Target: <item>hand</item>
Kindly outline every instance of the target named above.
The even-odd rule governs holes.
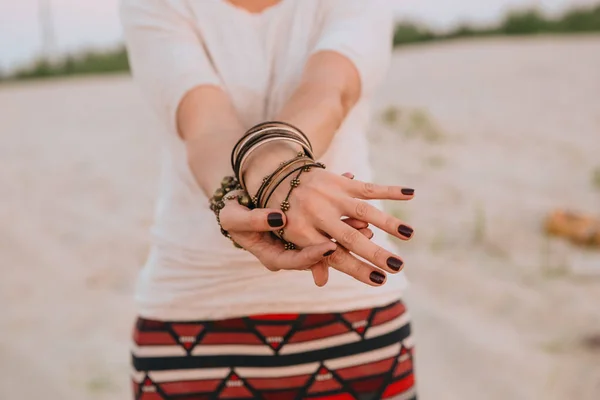
[[[259,209],[251,210],[240,205],[235,201],[226,201],[225,206],[220,212],[221,226],[231,234],[233,240],[256,257],[268,270],[275,271],[284,269],[291,270],[306,270],[320,264],[328,254],[336,249],[336,245],[330,241],[306,247],[298,251],[286,251],[280,240],[274,238],[268,231],[276,231],[284,227],[287,218],[280,210]],[[371,238],[374,234],[368,227],[367,223],[350,219],[344,219],[345,223],[357,230],[367,238]]]
[[[289,200],[290,208],[287,212],[287,222],[284,238],[302,248],[328,242],[334,239],[339,245],[336,251],[312,269],[315,281],[319,286],[327,282],[327,266],[330,265],[334,268],[372,286],[385,284],[386,276],[384,272],[397,273],[405,266],[401,258],[371,242],[356,230],[341,221],[342,217],[346,216],[365,223],[369,223],[403,240],[410,240],[414,231],[400,220],[360,200],[374,199],[409,200],[414,196],[414,190],[395,186],[385,186],[351,180],[314,167],[310,172],[302,174],[300,186],[294,189]],[[280,204],[289,190],[289,184],[284,183],[276,190],[270,205]],[[351,252],[374,264],[378,269],[358,259]]]

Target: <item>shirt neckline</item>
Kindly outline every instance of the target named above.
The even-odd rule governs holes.
[[[244,15],[253,18],[260,18],[273,12],[280,8],[286,0],[279,0],[279,2],[262,10],[262,11],[255,13],[247,10],[247,9],[235,5],[226,0],[216,0],[227,8],[242,15]]]

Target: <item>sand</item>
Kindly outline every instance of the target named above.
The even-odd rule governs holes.
[[[545,213],[559,206],[600,214],[600,190],[592,184],[593,169],[600,168],[600,37],[510,39],[458,42],[406,48],[395,53],[391,73],[378,99],[376,123],[370,135],[378,181],[414,186],[418,195],[411,204],[389,205],[390,210],[415,226],[418,234],[410,244],[399,244],[412,285],[407,297],[415,320],[420,391],[423,399],[551,399],[593,400],[600,397],[600,347],[588,339],[600,336],[600,252],[583,250],[559,239],[547,238],[540,229]],[[129,399],[128,346],[134,311],[131,297],[136,276],[148,250],[148,233],[158,180],[158,146],[154,121],[129,77],[112,75],[0,86],[0,366],[0,399]]]

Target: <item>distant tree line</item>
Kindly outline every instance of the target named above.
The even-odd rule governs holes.
[[[507,14],[497,26],[487,27],[474,27],[470,25],[461,25],[450,31],[442,33],[412,22],[402,22],[397,24],[394,34],[394,46],[400,46],[452,39],[507,35],[566,34],[600,32],[600,4],[597,5],[572,9],[557,17],[549,17],[537,10],[528,10],[514,11]],[[0,75],[0,81],[53,77],[80,74],[100,74],[122,72],[130,70],[125,48],[121,47],[112,50],[102,51],[91,51],[80,54],[69,55],[56,62],[51,62],[44,60],[38,60],[32,65],[20,69],[8,75]]]
[[[509,35],[561,34],[585,33],[600,32],[600,4],[594,6],[572,9],[557,17],[553,18],[546,16],[538,10],[525,10],[509,12],[497,26],[476,28],[466,24],[460,25],[448,32],[442,33],[436,32],[423,26],[409,22],[402,22],[397,25],[394,35],[394,45],[397,46],[443,40],[462,38]]]

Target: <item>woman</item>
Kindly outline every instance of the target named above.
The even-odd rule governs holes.
[[[136,297],[139,315],[133,338],[134,393],[135,399],[415,399],[409,318],[400,299],[405,283],[402,260],[391,251],[385,232],[407,241],[414,234],[411,227],[380,210],[378,200],[410,200],[413,189],[365,183],[342,171],[352,171],[361,179],[370,181],[366,134],[372,93],[386,72],[391,46],[391,15],[383,0],[123,0],[121,10],[133,73],[160,118],[164,148],[163,173],[151,253],[139,281]],[[369,223],[380,229],[375,235],[368,227]]]

